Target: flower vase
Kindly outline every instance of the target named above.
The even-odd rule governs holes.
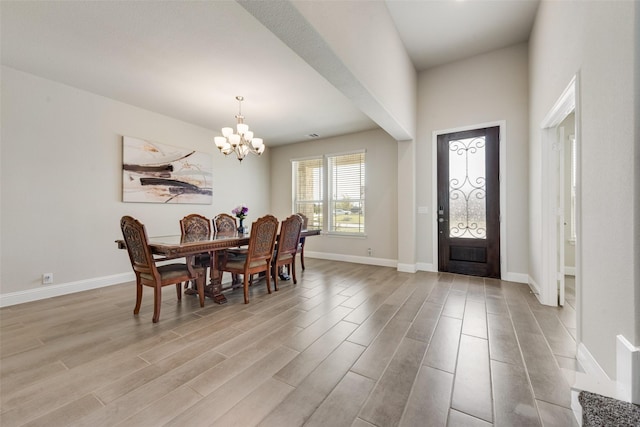
[[[238,232],[238,234],[244,234],[245,232],[245,228],[243,224],[243,222],[244,218],[239,218],[239,226],[237,230]]]

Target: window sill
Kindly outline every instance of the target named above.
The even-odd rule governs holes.
[[[342,237],[347,238],[364,239],[368,238],[366,234],[345,233],[335,232],[325,232],[324,235],[331,237],[335,237],[340,238]]]

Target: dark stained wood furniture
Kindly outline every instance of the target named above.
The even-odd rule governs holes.
[[[301,267],[303,271],[305,270],[304,259],[304,249],[306,237],[301,237],[298,246],[297,251],[300,255],[300,257]],[[308,218],[305,214],[301,213],[297,213],[297,214],[302,220],[302,230],[307,230],[308,226]]]
[[[297,253],[300,242],[300,235],[303,221],[299,215],[295,214],[282,221],[278,240],[276,250],[272,264],[271,274],[274,281],[274,288],[277,292],[278,275],[278,268],[287,265],[293,278],[294,285],[297,283],[295,268],[295,257]]]
[[[201,215],[197,214],[191,214],[186,216],[181,220],[180,219],[181,234],[185,236],[196,236],[200,235],[209,237],[212,233],[210,221],[205,217]]]
[[[248,290],[250,276],[255,273],[266,272],[265,276],[268,293],[271,293],[270,281],[270,277],[269,273],[274,250],[278,227],[278,219],[271,215],[267,215],[258,219],[252,224],[246,256],[231,258],[226,256],[220,266],[220,271],[225,271],[237,274],[243,274],[243,279],[244,301],[246,305],[249,301]]]
[[[217,214],[213,219],[213,223],[216,234],[221,235],[234,236],[237,232],[237,223],[235,217],[225,213]]]
[[[237,222],[235,217],[225,213],[220,213],[213,218],[213,221],[215,232],[220,235],[233,236],[238,233],[238,229]],[[217,259],[218,265],[227,257],[242,255],[246,255],[246,248],[229,248],[225,250],[217,252]],[[232,274],[232,285],[239,285],[240,283],[237,274]]]
[[[165,259],[173,259],[193,256],[199,253],[208,252],[214,252],[230,248],[235,248],[249,244],[249,236],[245,235],[240,235],[226,236],[215,233],[210,238],[192,239],[185,239],[180,235],[174,235],[151,237],[148,238],[148,246],[154,255],[162,256]],[[204,288],[205,295],[211,298],[217,303],[222,304],[227,302],[226,298],[222,292],[223,291],[222,284],[217,267],[214,262],[214,271],[211,272],[212,282]],[[300,238],[320,235],[321,230],[317,229],[311,230],[303,230]],[[119,249],[127,249],[125,241],[121,239],[115,241]]]
[[[195,266],[188,262],[187,264],[175,263],[157,266],[148,243],[149,241],[144,225],[134,218],[129,216],[124,216],[121,220],[121,228],[131,264],[136,276],[136,302],[134,310],[136,316],[139,312],[142,300],[143,286],[148,286],[154,288],[154,306],[153,323],[158,323],[161,306],[161,287],[175,284],[179,301],[182,295],[181,284],[195,279],[200,301],[200,306],[204,307],[204,278],[205,270],[201,267]]]
[[[212,234],[211,223],[208,218],[198,214],[190,214],[181,219],[180,222],[181,234],[185,240],[198,240],[209,239]],[[210,264],[210,254],[206,253],[196,255],[196,263],[204,267],[208,267]]]
[[[180,226],[182,238],[185,240],[200,240],[210,238],[212,231],[211,223],[209,219],[199,214],[190,214],[180,220]],[[194,260],[195,264],[206,269],[211,266],[212,258],[210,253],[195,254]],[[195,292],[195,285],[192,290],[188,288],[188,283],[185,284],[186,293],[191,294]]]

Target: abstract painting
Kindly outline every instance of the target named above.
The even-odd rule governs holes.
[[[123,136],[123,202],[212,204],[212,159],[210,154],[149,141],[137,138]]]

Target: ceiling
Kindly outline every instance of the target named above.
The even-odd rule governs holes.
[[[270,146],[307,140],[314,133],[323,138],[375,128],[376,124],[364,114],[347,98],[235,1],[178,2],[158,1],[4,1],[0,1],[1,61],[7,66],[216,131],[222,127],[234,125],[238,106],[235,96],[244,95],[243,112],[251,129]],[[410,56],[418,71],[528,40],[539,0],[439,0],[419,1],[387,0],[386,5]]]

